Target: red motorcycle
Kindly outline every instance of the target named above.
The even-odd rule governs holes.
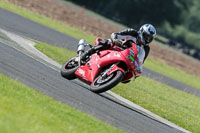
[[[86,46],[88,46],[92,47],[92,45],[85,43],[87,42],[83,39],[79,41],[78,49],[77,51],[78,55],[70,59],[62,66],[61,71],[61,75],[65,78],[69,79],[70,80],[77,78],[83,82],[89,85],[90,85],[90,90],[96,93],[101,93],[111,89],[119,83],[129,81],[132,77],[136,77],[137,74],[138,76],[138,69],[139,69],[137,57],[137,52],[138,52],[136,44],[129,40],[122,41],[123,45],[121,46],[115,46],[107,50],[98,51],[98,49],[93,55],[89,56],[88,56],[86,60],[81,60],[81,55],[82,55],[84,51]],[[98,38],[95,42],[95,45],[102,39]],[[97,47],[99,46],[94,46]]]

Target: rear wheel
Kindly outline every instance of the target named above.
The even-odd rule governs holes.
[[[78,56],[74,56],[76,57],[73,57],[66,62],[62,67],[61,70],[61,74],[63,77],[68,79],[71,80],[76,78],[75,72],[78,68],[79,66],[78,65],[78,61],[75,60],[79,57]]]
[[[119,70],[114,72],[109,75],[103,74],[107,71],[106,70],[94,80],[90,87],[90,90],[96,93],[101,93],[111,89],[112,88],[118,84],[124,77],[123,73],[121,73],[123,72]]]

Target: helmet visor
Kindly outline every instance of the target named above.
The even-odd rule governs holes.
[[[143,33],[143,36],[146,43],[148,43],[152,42],[153,38],[152,36],[146,33]]]

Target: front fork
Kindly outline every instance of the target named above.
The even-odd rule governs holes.
[[[81,59],[82,51],[81,51],[79,52],[78,53],[78,65],[80,68],[81,63]]]
[[[85,51],[85,47],[88,46],[91,48],[92,48],[92,45],[91,44],[87,44],[86,40],[81,39],[79,42],[77,50],[78,56],[78,64],[80,68],[81,62],[81,57],[82,53],[86,52]]]

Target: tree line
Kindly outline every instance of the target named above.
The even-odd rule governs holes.
[[[167,1],[161,0],[91,0],[70,0],[75,3],[86,7],[102,15],[119,22],[128,26],[131,26],[140,25],[144,23],[152,23],[159,26],[164,23],[163,22],[167,21],[168,22],[172,25],[176,24],[180,24],[184,21],[185,17],[184,15],[188,12],[193,3],[192,0],[165,0]]]

